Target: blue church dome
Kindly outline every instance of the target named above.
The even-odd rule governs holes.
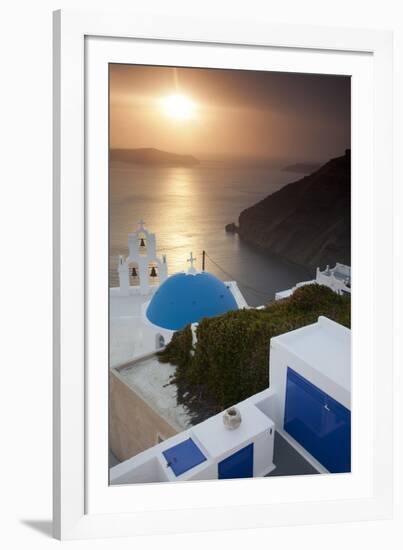
[[[171,276],[158,288],[151,300],[146,312],[147,318],[154,324],[170,330],[178,330],[191,323],[197,322],[204,317],[213,317],[238,308],[235,298],[227,286],[215,276],[206,272],[194,273],[196,274],[178,273]]]

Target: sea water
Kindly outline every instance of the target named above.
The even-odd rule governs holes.
[[[128,234],[137,229],[139,220],[143,219],[148,230],[156,234],[158,254],[167,256],[169,274],[185,270],[190,266],[187,260],[191,251],[197,260],[195,268],[202,269],[202,250],[207,252],[205,269],[225,281],[236,280],[249,305],[261,305],[273,300],[275,292],[289,288],[299,282],[313,277],[312,273],[283,259],[257,250],[241,241],[237,234],[225,232],[225,225],[232,222],[237,223],[240,212],[278,190],[286,184],[300,179],[301,175],[257,163],[235,163],[227,161],[205,161],[195,166],[183,167],[158,167],[111,163],[110,172],[110,286],[117,286],[117,255],[128,253],[127,242]]]

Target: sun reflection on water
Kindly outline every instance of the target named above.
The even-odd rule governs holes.
[[[286,288],[303,279],[305,275],[259,255],[240,243],[237,236],[225,233],[225,224],[238,220],[239,213],[285,183],[289,177],[286,173],[271,174],[272,185],[267,183],[268,174],[250,170],[244,173],[231,167],[224,171],[202,164],[194,167],[163,167],[155,168],[135,167],[123,170],[116,168],[111,175],[110,212],[110,280],[113,287],[119,283],[116,270],[118,254],[128,254],[127,243],[128,234],[136,229],[139,218],[145,220],[147,229],[156,234],[158,255],[166,254],[169,274],[187,270],[189,255],[192,251],[197,260],[195,266],[199,271],[202,266],[202,252],[203,248],[221,266],[236,279],[247,281],[251,286],[266,289],[269,297],[275,288]],[[219,271],[213,263],[207,260],[206,269],[222,279],[228,281],[228,276]],[[262,298],[251,295],[247,297],[252,303]]]

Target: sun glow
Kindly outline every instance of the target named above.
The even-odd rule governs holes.
[[[181,94],[173,94],[162,99],[162,107],[165,114],[171,118],[176,120],[185,121],[194,118],[196,114],[196,106],[194,102],[186,96]]]

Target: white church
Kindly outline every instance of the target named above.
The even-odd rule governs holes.
[[[174,332],[189,324],[197,323],[201,318],[215,316],[231,310],[248,307],[236,281],[223,282],[212,274],[205,271],[198,271],[195,266],[196,259],[191,252],[187,260],[188,270],[168,276],[168,265],[166,255],[157,256],[156,236],[145,228],[144,222],[140,221],[138,229],[128,235],[128,257],[119,256],[118,263],[119,286],[110,288],[110,366],[114,367],[122,365],[161,348],[169,342]]]

